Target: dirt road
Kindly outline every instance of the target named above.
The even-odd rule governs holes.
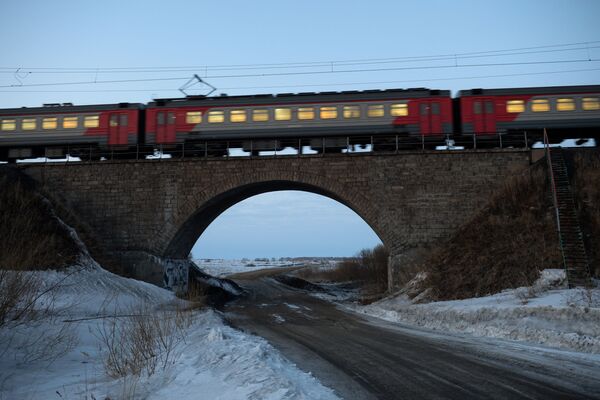
[[[237,275],[232,278],[249,291],[249,295],[228,305],[224,311],[232,326],[264,337],[302,369],[311,373],[346,399],[600,399],[600,364],[595,359],[574,353],[555,351],[493,339],[483,339],[460,335],[448,335],[396,325],[342,311],[331,304],[308,295],[305,291],[285,286],[270,277],[282,271],[278,269]]]

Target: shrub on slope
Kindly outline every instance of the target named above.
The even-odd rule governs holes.
[[[430,297],[434,300],[448,300],[482,296],[499,292],[505,289],[531,285],[539,276],[539,271],[548,268],[561,267],[561,256],[559,251],[551,198],[549,194],[545,170],[540,166],[535,166],[525,175],[514,177],[495,195],[487,206],[457,232],[449,241],[435,250],[422,266],[428,274],[423,283],[423,288],[431,288]]]
[[[600,153],[596,151],[594,152],[580,152],[574,156],[574,172],[572,182],[577,206],[586,244],[586,248],[592,274],[596,277],[600,277],[600,246],[597,239],[600,238]]]
[[[69,229],[56,215],[50,202],[37,192],[34,181],[19,171],[9,167],[0,167],[0,269],[12,269],[16,270],[33,269],[59,268],[72,263],[80,252],[77,244],[73,238]]]

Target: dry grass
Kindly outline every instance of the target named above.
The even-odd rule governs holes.
[[[388,264],[388,258],[389,254],[383,245],[379,245],[372,249],[364,249],[355,256],[339,263],[334,267],[329,269],[317,268],[308,268],[297,271],[296,275],[303,279],[314,282],[352,282],[356,283],[360,286],[363,296],[370,298],[375,298],[384,294],[387,290]]]
[[[531,169],[528,174],[514,177],[492,199],[486,208],[479,213],[475,218],[465,225],[445,244],[435,249],[432,254],[423,264],[423,268],[427,273],[427,277],[423,282],[423,288],[431,288],[431,296],[433,300],[448,300],[482,296],[499,292],[505,289],[531,285],[539,276],[539,271],[546,268],[559,267],[561,263],[552,205],[547,186],[546,171],[539,166]]]
[[[50,203],[37,192],[33,181],[18,171],[3,166],[0,170],[0,223],[0,269],[10,269],[15,270],[60,268],[73,262],[79,253],[79,249],[67,230],[55,214]]]
[[[591,271],[596,277],[600,277],[600,245],[598,245],[598,238],[600,238],[600,154],[597,152],[581,152],[575,155],[574,160],[573,188],[584,235],[590,263]]]
[[[105,352],[104,366],[108,375],[114,378],[122,378],[128,376],[150,376],[159,370],[163,370],[172,365],[178,356],[176,348],[179,343],[184,340],[184,331],[192,322],[192,312],[179,307],[174,310],[154,311],[145,305],[132,307],[125,316],[119,316],[107,317],[99,328],[97,334]]]

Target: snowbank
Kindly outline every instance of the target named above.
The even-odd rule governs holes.
[[[349,306],[352,310],[391,321],[414,325],[440,331],[445,331],[531,342],[548,346],[593,353],[600,353],[600,289],[565,289],[564,284],[564,270],[544,270],[541,277],[533,286],[504,291],[495,295],[479,298],[418,304],[404,293],[384,299],[366,306],[354,305]]]
[[[184,400],[190,398],[225,399],[337,399],[332,390],[324,387],[311,375],[301,371],[283,357],[263,339],[234,330],[223,323],[218,313],[211,311],[195,311],[183,338],[173,350],[175,356],[170,366],[148,377],[144,375],[113,379],[104,372],[103,359],[105,353],[98,332],[109,316],[127,312],[133,305],[143,303],[150,309],[170,310],[179,300],[170,292],[152,285],[118,276],[104,270],[92,263],[60,271],[36,271],[48,289],[58,282],[60,287],[42,301],[55,301],[51,316],[13,329],[0,329],[0,342],[3,346],[0,361],[0,399],[96,398],[171,399]],[[70,328],[61,345],[64,351],[51,358],[36,358],[33,346],[45,346],[45,341],[32,342],[25,339],[39,336],[43,339],[45,333],[57,331],[66,326]],[[28,348],[23,348],[22,343],[28,343]]]

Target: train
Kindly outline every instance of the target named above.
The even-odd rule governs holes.
[[[546,129],[553,137],[596,137],[600,129],[600,85],[568,86],[461,90],[453,98],[450,91],[426,88],[244,95],[190,96],[183,98],[156,99],[148,103],[125,103],[96,105],[46,104],[42,107],[26,107],[0,110],[0,161],[12,162],[33,157],[57,158],[87,154],[98,157],[107,151],[127,159],[140,145],[167,148],[180,145],[192,149],[206,148],[206,143],[232,142],[246,151],[256,152],[274,145],[276,149],[297,139],[305,139],[308,146],[319,146],[321,138],[337,138],[340,150],[349,143],[367,145],[367,136],[373,142],[374,137],[418,138],[422,142],[442,137],[468,137],[481,140],[502,134],[527,133],[533,139]]]

